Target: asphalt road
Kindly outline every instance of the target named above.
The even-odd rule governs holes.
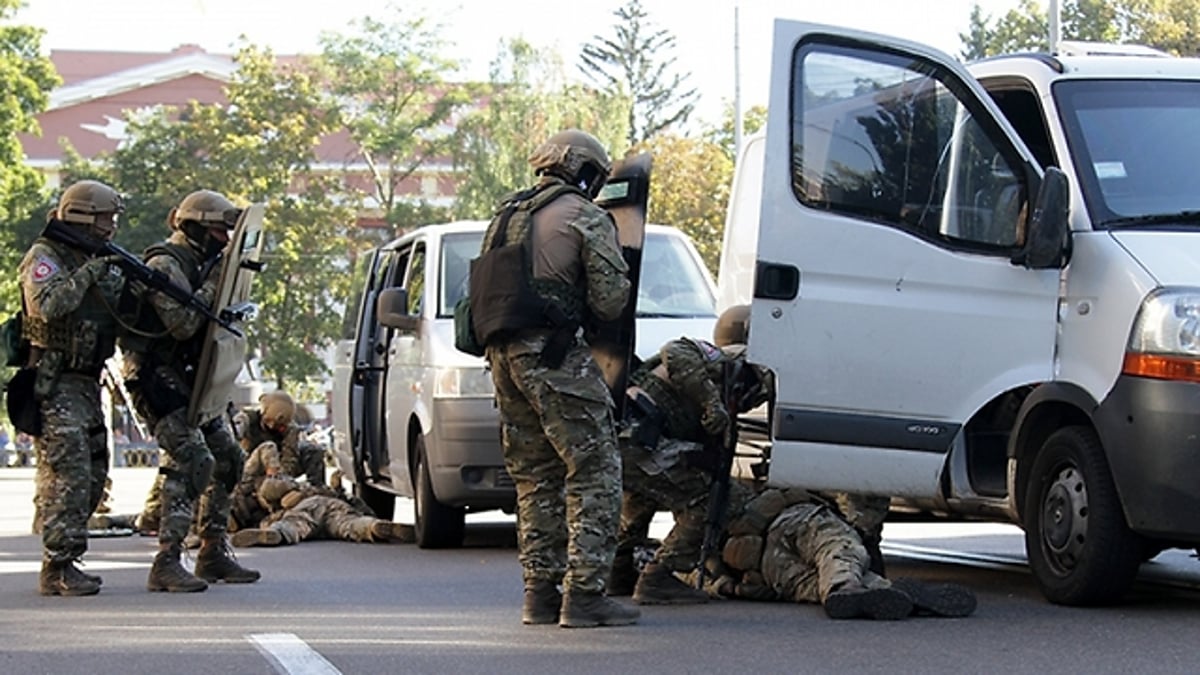
[[[35,592],[41,541],[29,533],[33,469],[0,469],[0,672],[5,673],[483,673],[714,673],[718,672],[809,673],[1196,673],[1195,637],[1200,634],[1200,564],[1181,551],[1168,552],[1144,568],[1143,579],[1125,604],[1113,608],[1077,609],[1046,604],[1022,564],[1020,532],[1005,526],[965,523],[889,523],[885,534],[890,575],[959,581],[978,591],[979,611],[966,619],[912,619],[900,622],[832,621],[817,606],[729,601],[689,607],[646,607],[637,627],[569,631],[553,626],[525,627],[518,622],[521,587],[510,519],[500,514],[469,517],[468,544],[461,550],[424,551],[408,545],[307,542],[295,547],[238,550],[242,562],[265,572],[259,584],[217,585],[200,594],[148,593],[143,589],[156,542],[138,536],[92,540],[85,570],[105,578],[101,595],[84,598],[45,598]],[[154,473],[151,469],[115,469],[115,511],[136,511]],[[941,563],[946,555],[974,562]]]

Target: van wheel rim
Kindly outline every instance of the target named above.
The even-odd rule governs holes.
[[[1063,468],[1048,487],[1043,501],[1042,524],[1042,539],[1050,562],[1060,572],[1068,572],[1076,567],[1081,558],[1086,539],[1088,511],[1086,485],[1082,475],[1074,465]]]

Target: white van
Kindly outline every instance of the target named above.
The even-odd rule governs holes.
[[[1194,547],[1200,541],[1200,61],[1158,55],[1090,55],[1087,44],[1048,54],[995,57],[966,67],[930,47],[875,34],[791,21],[776,22],[766,137],[749,143],[739,176],[762,174],[736,184],[725,257],[735,271],[738,246],[756,251],[749,356],[777,372],[777,392],[767,470],[769,483],[898,496],[940,511],[1009,520],[1024,526],[1029,564],[1047,599],[1064,605],[1114,602],[1128,589],[1141,562],[1166,547]],[[723,304],[737,300],[737,274],[722,270]]]
[[[362,256],[357,266],[340,341],[336,348],[332,402],[333,452],[337,464],[362,498],[383,518],[393,517],[396,496],[413,498],[418,544],[426,549],[461,545],[465,513],[495,509],[511,511],[515,504],[515,488],[504,468],[499,439],[499,424],[490,373],[485,370],[485,360],[454,349],[452,308],[466,291],[470,259],[478,256],[487,221],[463,221],[422,227]],[[710,337],[715,321],[715,284],[690,240],[676,228],[648,224],[643,248],[636,321],[637,355],[644,358],[654,354],[663,343],[682,336]]]

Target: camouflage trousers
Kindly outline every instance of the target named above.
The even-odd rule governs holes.
[[[890,497],[865,495],[838,492],[833,495],[839,510],[845,518],[859,533],[865,540],[870,539],[877,544],[881,541],[883,525],[889,513],[891,501]]]
[[[868,588],[890,586],[889,581],[869,571],[869,556],[855,530],[840,516],[821,504],[801,503],[790,506],[777,516],[769,528],[762,556],[762,575],[766,582],[781,598],[803,603],[822,603],[832,590],[849,583],[859,583]]]
[[[505,465],[516,486],[519,556],[525,581],[546,580],[561,582],[566,590],[603,593],[613,563],[621,498],[621,466],[617,449],[610,394],[589,348],[580,340],[569,350],[560,368],[548,368],[538,364],[545,337],[536,336],[487,347],[500,414]]]
[[[359,542],[372,542],[371,527],[380,519],[360,513],[345,501],[334,497],[315,495],[305,498],[293,507],[271,515],[262,526],[280,533],[285,544],[292,545],[306,540],[331,539]]]
[[[72,373],[61,374],[50,394],[41,401],[40,410],[43,420],[43,434],[33,440],[37,459],[35,495],[35,508],[41,519],[43,554],[47,560],[58,561],[77,559],[87,551],[87,520],[101,501],[108,472],[107,434],[100,402],[100,388],[96,378]]]
[[[708,507],[711,478],[707,471],[689,466],[682,459],[653,475],[646,468],[645,455],[651,452],[632,440],[621,439],[623,498],[617,551],[622,554],[631,554],[636,546],[645,538],[650,519],[660,510],[670,511],[674,519],[674,525],[655,554],[654,561],[676,572],[688,572],[697,565],[703,539]],[[662,450],[664,445],[685,445],[689,451],[697,444],[662,438],[656,450]]]
[[[234,439],[228,423],[220,417],[207,424],[204,431],[187,423],[185,409],[179,409],[159,419],[153,426],[153,433],[163,451],[159,472],[162,478],[161,497],[162,507],[159,525],[159,544],[179,544],[186,537],[194,515],[198,514],[197,531],[202,538],[223,537],[227,531],[231,505],[230,493],[240,476],[244,462],[243,452]],[[205,486],[197,485],[193,478],[197,473],[196,467],[210,459],[213,463],[212,475]]]

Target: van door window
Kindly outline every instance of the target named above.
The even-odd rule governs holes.
[[[417,315],[421,314],[422,301],[425,287],[426,265],[426,250],[424,242],[419,242],[414,246],[406,284],[408,303],[408,314]]]
[[[1020,160],[1006,144],[992,141],[1003,134],[981,110],[977,116],[973,98],[955,92],[945,83],[952,80],[934,65],[915,59],[839,45],[806,43],[797,50],[793,63],[792,150],[792,190],[805,206],[873,220],[952,247],[1006,252],[1020,245],[1027,190],[1019,172]]]
[[[444,318],[452,316],[454,305],[468,293],[470,261],[479,256],[482,243],[483,231],[443,235],[441,242],[441,273],[439,299],[437,316]]]

